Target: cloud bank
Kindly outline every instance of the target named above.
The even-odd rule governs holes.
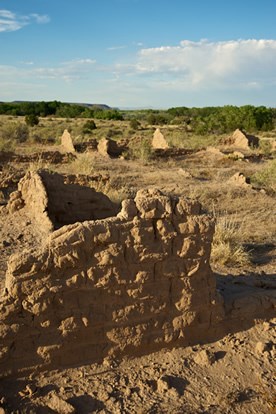
[[[51,20],[48,15],[41,15],[34,13],[27,15],[23,15],[17,14],[5,9],[0,9],[0,32],[10,32],[19,30],[24,27],[32,23],[43,24],[47,23]]]
[[[194,41],[184,40],[177,45],[146,48],[141,45],[137,52],[137,44],[132,50],[132,55],[128,47],[127,54],[123,48],[113,54],[107,49],[101,58],[74,58],[65,62],[53,63],[49,61],[45,66],[36,66],[35,59],[15,65],[0,65],[1,93],[6,99],[19,99],[16,84],[20,84],[21,91],[24,84],[33,84],[28,93],[38,99],[48,100],[48,96],[75,101],[91,100],[108,103],[115,106],[144,106],[165,107],[186,105],[187,106],[200,106],[234,104],[239,105],[248,104],[275,106],[276,86],[276,40],[268,39],[235,40],[214,42],[207,40]],[[40,94],[42,88],[46,91],[45,95]]]
[[[210,88],[216,86],[226,88],[232,84],[253,88],[260,87],[265,84],[276,84],[276,40],[262,40],[250,39],[248,40],[238,40],[215,42],[211,42],[207,40],[203,40],[196,42],[184,40],[177,46],[166,46],[154,48],[141,49],[138,54],[137,60],[132,68],[139,74],[145,76],[151,75],[152,78],[159,79],[165,78],[164,82],[176,87],[195,89],[205,87]]]

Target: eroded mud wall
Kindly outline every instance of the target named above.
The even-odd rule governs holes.
[[[37,172],[29,172],[19,181],[18,190],[12,193],[8,206],[9,212],[25,208],[36,225],[40,227],[42,231],[46,233],[68,224],[72,224],[79,221],[92,220],[100,219],[115,216],[118,212],[118,207],[105,195],[92,188],[75,184],[68,184],[64,182],[65,177],[56,173],[50,173],[44,170]]]
[[[98,361],[108,355],[112,356],[128,354],[135,355],[175,344],[180,340],[187,344],[204,338],[210,328],[220,316],[221,308],[215,285],[215,280],[209,265],[209,258],[214,225],[208,217],[200,214],[200,205],[188,202],[184,199],[169,198],[155,190],[138,192],[135,200],[125,200],[117,217],[68,225],[52,233],[40,250],[11,256],[6,277],[6,292],[0,303],[0,369],[2,375],[33,367],[54,367]]]

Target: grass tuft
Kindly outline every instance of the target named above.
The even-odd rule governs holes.
[[[276,159],[274,159],[268,163],[262,170],[255,173],[251,178],[252,183],[269,191],[276,192]]]
[[[238,222],[236,217],[220,216],[216,218],[216,226],[212,246],[211,256],[211,260],[214,264],[218,264],[226,266],[231,266],[236,267],[248,265],[250,262],[250,252],[246,251],[241,242],[243,234],[242,229],[242,225]]]

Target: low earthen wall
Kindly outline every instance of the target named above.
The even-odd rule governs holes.
[[[215,279],[209,265],[209,260],[214,224],[207,215],[201,215],[199,203],[165,196],[157,190],[140,190],[134,200],[125,200],[122,204],[122,211],[116,216],[99,220],[79,222],[62,227],[49,235],[43,246],[32,252],[26,251],[10,258],[6,276],[5,293],[0,302],[0,372],[4,375],[36,367],[43,368],[95,362],[108,356],[136,355],[179,343],[189,344],[204,338],[211,327],[219,319],[222,308],[216,289]]]

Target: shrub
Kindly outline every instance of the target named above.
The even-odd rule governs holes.
[[[261,151],[265,156],[269,156],[273,151],[272,150],[272,142],[270,140],[266,140],[262,139],[259,143],[259,147]]]
[[[130,121],[130,125],[129,123],[131,129],[136,130],[138,130],[141,124],[140,123],[137,119],[131,119]]]
[[[275,192],[276,192],[276,159],[275,159],[267,163],[265,168],[251,176],[251,179],[252,183],[264,188],[270,191]]]
[[[235,217],[228,218],[225,216],[221,216],[216,219],[216,227],[212,245],[211,255],[211,259],[214,264],[218,264],[228,266],[243,266],[250,263],[250,255],[248,251],[246,251],[241,242],[242,236],[242,231],[240,223],[238,223]]]
[[[32,127],[39,124],[39,120],[38,116],[37,116],[34,114],[30,114],[25,116],[25,121],[28,126]]]
[[[135,153],[133,150],[132,152],[134,156],[134,158],[138,158],[139,159],[144,163],[146,163],[153,159],[153,151],[152,147],[150,143],[147,139],[144,139],[141,143],[139,147],[135,149]]]
[[[96,124],[95,124],[94,120],[89,120],[85,122],[82,129],[83,134],[88,134],[90,133],[97,128]]]
[[[24,142],[28,139],[29,135],[29,129],[27,125],[26,124],[18,123],[8,123],[1,127],[0,134],[0,138],[5,141],[14,141],[18,143]]]

